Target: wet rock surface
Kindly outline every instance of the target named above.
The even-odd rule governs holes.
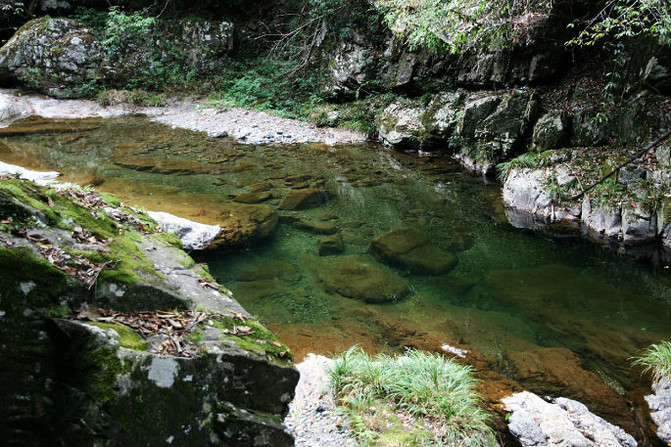
[[[277,225],[279,218],[275,210],[265,205],[251,205],[245,204],[231,203],[225,205],[219,219],[222,230],[214,240],[209,244],[209,248],[213,248],[240,245],[254,240],[267,238],[272,234]]]

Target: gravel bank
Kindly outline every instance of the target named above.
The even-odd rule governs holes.
[[[128,105],[102,106],[92,101],[84,100],[61,100],[35,95],[21,96],[19,92],[0,88],[0,128],[14,120],[36,115],[46,118],[76,118],[99,117],[108,118],[135,115],[145,115],[151,119],[171,126],[206,132],[213,137],[231,136],[242,143],[259,144],[324,143],[331,145],[364,143],[367,139],[364,134],[344,129],[332,128],[318,128],[315,124],[279,117],[268,113],[235,107],[215,108],[204,108],[200,103],[178,103],[164,107],[140,107]]]
[[[342,415],[337,414],[335,410],[336,406],[333,394],[327,391],[328,377],[323,369],[333,360],[313,354],[309,354],[302,362],[296,365],[300,373],[300,379],[296,389],[296,395],[290,406],[290,412],[285,421],[286,425],[294,436],[296,441],[296,447],[356,447],[357,443],[353,438],[350,430]]]

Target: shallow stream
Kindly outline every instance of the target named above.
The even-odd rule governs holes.
[[[621,395],[624,406],[643,387],[639,370],[632,370],[630,359],[651,343],[671,337],[671,271],[667,266],[613,251],[573,233],[519,230],[508,224],[499,197],[501,187],[467,173],[451,160],[398,154],[373,146],[347,146],[301,145],[258,147],[153,123],[141,117],[105,120],[54,121],[31,119],[0,130],[0,160],[35,169],[61,171],[65,180],[91,185],[149,210],[161,210],[206,223],[222,222],[222,213],[231,213],[232,196],[256,191],[244,198],[275,210],[289,192],[310,189],[325,191],[331,197],[303,210],[277,210],[280,219],[274,232],[266,239],[245,239],[240,247],[195,254],[197,260],[208,263],[213,275],[230,289],[244,307],[275,331],[300,359],[308,352],[337,353],[356,343],[371,351],[395,351],[407,346],[439,350],[444,343],[481,352],[493,370],[538,392],[577,397],[608,415],[609,402]],[[446,274],[432,275],[382,263],[368,252],[372,239],[398,228],[411,228],[429,238],[429,245],[456,256],[458,264]],[[343,296],[346,286],[385,289],[400,279],[408,286],[403,294],[381,293],[388,303],[371,303]],[[342,235],[343,252],[319,256],[319,239]],[[348,277],[352,264],[373,268],[375,277]],[[612,402],[612,412],[620,411],[620,404]]]

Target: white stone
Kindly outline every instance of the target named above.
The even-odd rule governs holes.
[[[29,180],[43,186],[56,183],[56,178],[61,174],[54,171],[33,171],[16,165],[0,162],[0,174],[18,175],[22,179]]]
[[[222,228],[217,225],[209,225],[200,223],[183,218],[164,212],[147,211],[147,214],[158,223],[163,231],[172,233],[178,236],[187,250],[200,249],[204,248],[217,237]]]

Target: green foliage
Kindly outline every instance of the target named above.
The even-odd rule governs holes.
[[[320,100],[313,93],[318,82],[316,73],[296,78],[284,75],[295,67],[296,62],[260,58],[254,60],[236,64],[227,75],[228,79],[221,82],[219,89],[210,95],[208,102],[213,105],[222,106],[240,106],[260,110],[268,111],[278,115],[290,118],[297,118],[305,116],[307,108]]]
[[[150,42],[151,37],[151,33],[156,24],[155,18],[151,17],[144,17],[137,11],[130,14],[123,13],[118,6],[112,6],[108,13],[102,43],[103,47],[107,50],[108,56],[112,62],[117,61],[123,57],[130,49],[129,43],[136,45],[146,44]]]
[[[626,185],[618,182],[614,177],[610,177],[594,188],[593,193],[595,195],[595,199],[598,204],[610,203],[612,200],[618,201],[622,200],[626,194],[628,190]]]
[[[352,423],[354,432],[364,444],[385,445],[383,432],[397,419],[415,419],[416,423],[413,427],[417,432],[413,437],[416,442],[411,444],[405,443],[398,445],[434,445],[439,444],[453,446],[495,446],[494,434],[487,424],[489,417],[479,405],[479,397],[473,389],[476,381],[471,375],[472,369],[438,355],[411,350],[402,355],[393,357],[382,354],[372,358],[358,348],[354,347],[336,358],[328,371],[331,386],[337,393],[344,412]],[[430,421],[432,429],[423,431],[421,421]]]
[[[165,93],[150,93],[140,89],[128,90],[104,89],[98,91],[95,97],[95,101],[104,106],[116,105],[128,103],[138,106],[161,107],[167,105],[167,98]]]
[[[106,27],[108,19],[108,11],[99,11],[95,9],[91,8],[81,7],[82,6],[76,8],[74,13],[69,17],[75,20],[93,28],[96,30],[102,30]]]
[[[551,2],[544,0],[533,0],[525,3],[506,0],[491,1],[483,0],[426,0],[410,3],[405,0],[373,0],[373,4],[383,15],[385,22],[394,34],[405,39],[411,49],[423,48],[438,53],[460,53],[471,50],[490,50],[504,48],[511,43],[521,39],[549,10]]]
[[[513,168],[533,168],[538,166],[541,158],[537,152],[528,152],[508,161],[501,163],[496,166],[497,174],[498,179],[502,181],[506,179]]]
[[[667,377],[671,377],[671,341],[662,341],[661,343],[651,345],[639,358],[635,359],[634,364],[644,367],[644,371],[651,372],[657,377],[665,376]]]
[[[568,45],[591,46],[608,38],[621,39],[641,35],[646,35],[657,39],[660,44],[671,45],[671,3],[667,0],[608,0],[603,8],[576,37],[567,42]],[[569,27],[575,27],[577,23],[573,23]]]

